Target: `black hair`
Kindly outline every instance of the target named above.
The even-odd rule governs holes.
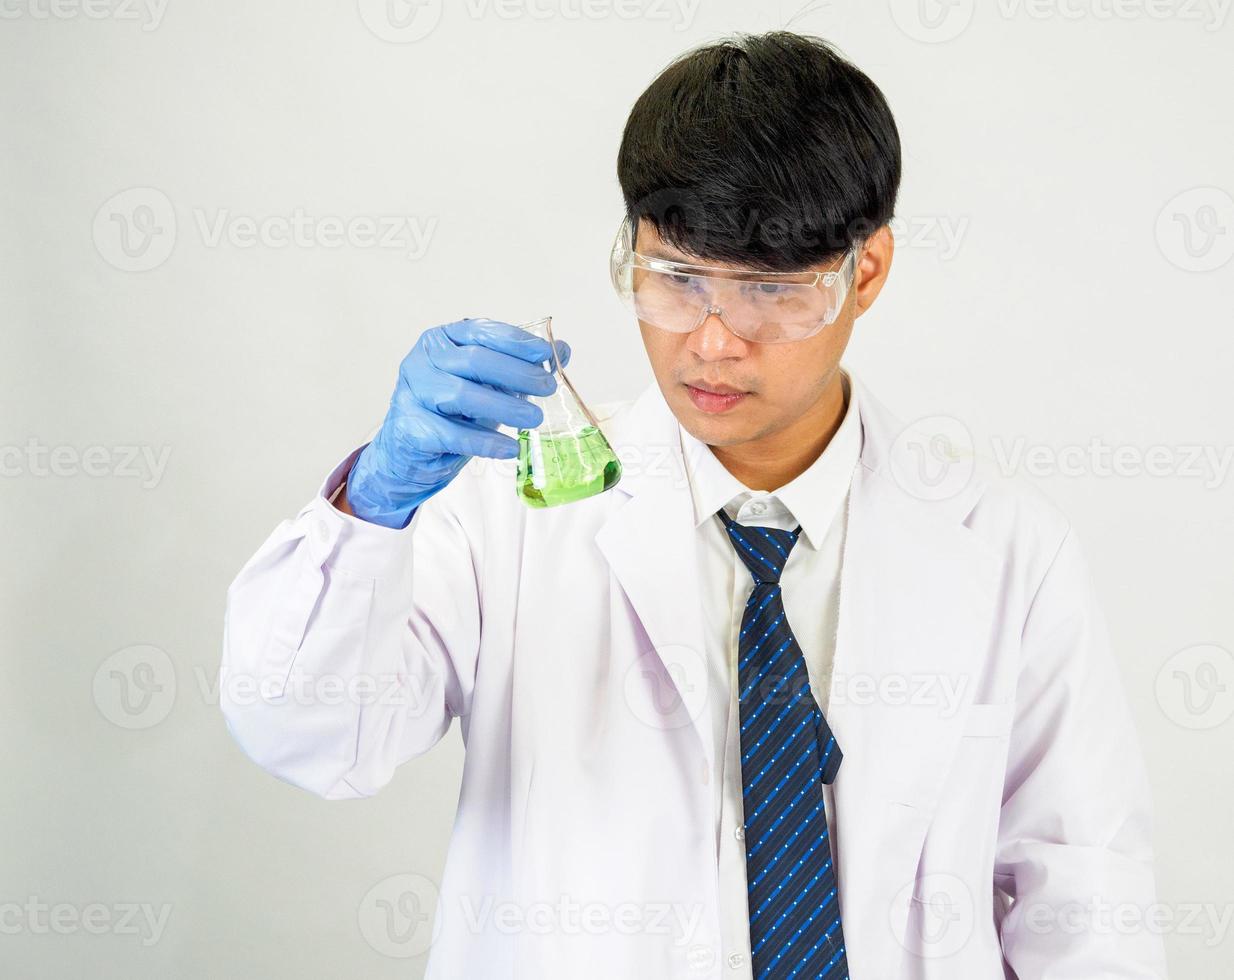
[[[776,31],[757,35],[738,34],[684,53],[667,66],[640,96],[628,116],[617,160],[617,173],[628,217],[637,232],[639,218],[648,219],[662,239],[688,255],[770,271],[795,271],[836,257],[893,218],[901,171],[900,137],[888,104],[875,83],[821,38]]]

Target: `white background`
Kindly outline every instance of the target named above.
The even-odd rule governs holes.
[[[671,56],[729,32],[791,26],[830,38],[883,88],[903,134],[904,168],[895,268],[879,303],[859,323],[847,361],[905,421],[932,415],[1043,488],[1073,519],[1088,552],[1141,733],[1155,791],[1160,902],[1173,976],[1216,980],[1234,972],[1234,852],[1229,845],[1234,737],[1234,574],[1234,423],[1234,199],[1234,33],[1228,0],[1108,0],[815,3],[647,0],[474,0],[424,8],[402,28],[382,3],[260,2],[0,0],[0,204],[0,552],[3,556],[0,718],[0,974],[27,977],[419,977],[428,941],[427,923],[383,937],[376,897],[441,871],[462,758],[456,732],[370,801],[330,805],[264,775],[227,737],[215,694],[225,587],[273,526],[308,500],[329,468],[382,418],[398,362],[423,328],[469,315],[523,321],[548,313],[574,350],[570,377],[591,402],[630,397],[651,380],[634,324],[610,293],[605,262],[621,211],[614,159],[629,106]],[[366,221],[410,220],[422,237],[392,249],[365,238]],[[318,232],[281,247],[269,236],[299,214]],[[143,915],[125,924],[128,904],[169,916],[156,941]]]

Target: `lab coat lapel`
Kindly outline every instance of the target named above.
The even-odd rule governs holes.
[[[614,508],[594,538],[648,637],[648,650],[638,652],[658,662],[675,693],[673,710],[662,712],[664,725],[674,727],[692,726],[698,736],[706,773],[711,773],[715,752],[706,709],[708,689],[692,501],[684,465],[676,419],[653,382],[629,408],[604,425],[604,432],[624,465],[621,480],[611,493],[627,499],[614,501]]]
[[[944,500],[922,479],[899,424],[862,384],[858,390],[864,439],[861,461],[854,475],[843,564],[835,669],[827,716],[845,756],[835,787],[841,894],[850,967],[858,976],[897,976],[906,945],[905,924],[923,842],[974,694],[994,612],[998,572],[995,557],[963,523],[981,489],[974,481]]]
[[[942,501],[919,473],[900,424],[856,377],[864,444],[850,493],[835,664],[826,716],[846,756],[835,786],[840,888],[850,966],[860,976],[898,976],[912,888],[926,833],[971,703],[994,612],[998,580],[997,558],[962,523],[982,490],[976,480]],[[708,771],[714,760],[713,740],[698,692],[707,690],[692,505],[675,418],[653,383],[629,408],[606,423],[603,430],[623,461],[623,477],[613,492],[612,508],[595,540],[646,633],[653,656],[671,680],[695,730]]]

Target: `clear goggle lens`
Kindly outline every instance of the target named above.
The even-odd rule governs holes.
[[[772,273],[692,265],[642,256],[631,249],[629,221],[624,221],[614,244],[611,263],[612,282],[619,296],[640,320],[671,332],[692,332],[711,315],[718,315],[730,331],[748,340],[763,343],[790,342],[808,337],[835,321],[843,305],[855,269],[856,248],[848,251],[839,269],[830,272]]]

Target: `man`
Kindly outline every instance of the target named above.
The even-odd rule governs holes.
[[[332,800],[372,795],[459,719],[467,748],[458,812],[441,891],[429,977],[1004,978],[1165,976],[1160,942],[1146,931],[1114,927],[1093,909],[1148,906],[1154,898],[1146,782],[1126,704],[1074,530],[1042,498],[979,473],[940,488],[918,465],[919,443],[840,362],[856,319],[873,306],[890,272],[901,149],[894,120],[878,87],[821,41],[782,32],[707,45],[670,64],[632,108],[617,163],[627,213],[611,257],[614,286],[635,312],[656,383],[598,419],[626,468],[616,487],[566,506],[532,510],[514,494],[515,441],[498,427],[536,427],[543,413],[528,397],[554,390],[549,342],[508,324],[471,318],[426,331],[405,361],[384,425],[330,473],[316,498],[272,534],[229,589],[222,687],[227,724],[244,751],[278,777]],[[347,681],[345,698],[314,696],[320,678]]]

